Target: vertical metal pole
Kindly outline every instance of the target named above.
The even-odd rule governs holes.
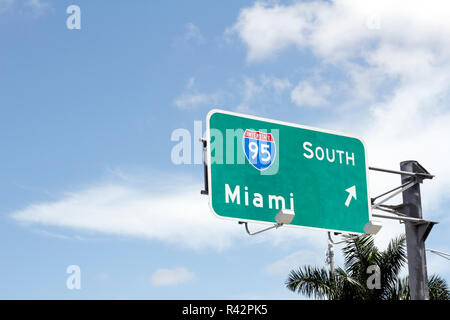
[[[405,222],[409,276],[410,295],[412,300],[429,300],[429,293],[427,272],[426,263],[425,240],[423,228],[427,226],[413,222]],[[420,184],[418,183],[403,192],[403,208],[402,212],[409,217],[423,219],[421,203]],[[421,172],[421,166],[415,161],[405,161],[400,164],[401,171],[416,172]],[[406,183],[412,177],[405,175],[401,175],[402,183]]]
[[[328,232],[328,249],[326,253],[327,256],[326,263],[330,265],[330,272],[332,276],[333,276],[335,272],[334,263],[334,247],[333,249],[334,244],[332,240],[331,239],[331,234],[332,233]]]
[[[335,271],[334,264],[334,253],[333,244],[329,242],[328,247],[329,260],[330,266],[330,271],[331,275],[334,275]]]

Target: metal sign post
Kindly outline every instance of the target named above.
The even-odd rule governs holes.
[[[400,171],[375,168],[368,168],[372,170],[401,175],[401,185],[376,197],[372,198],[372,209],[381,210],[394,215],[392,216],[373,214],[374,217],[399,220],[405,224],[409,277],[410,295],[412,300],[429,300],[429,294],[425,248],[425,242],[432,228],[437,222],[423,219],[421,202],[420,185],[424,179],[431,179],[435,176],[432,175],[416,161],[405,161],[400,163]],[[403,203],[398,205],[385,205],[384,203],[402,192],[403,199]],[[375,203],[375,201],[383,197],[385,198]]]
[[[429,300],[429,294],[426,262],[425,241],[434,224],[426,221],[421,223],[405,221],[409,277],[410,292],[412,300]],[[423,219],[422,212],[420,186],[420,178],[416,177],[412,179],[419,179],[415,185],[403,192],[403,205],[401,210],[407,217],[419,219]],[[400,165],[402,171],[424,173],[429,174],[417,161],[403,161]],[[411,177],[406,175],[401,175],[402,183],[411,182]]]

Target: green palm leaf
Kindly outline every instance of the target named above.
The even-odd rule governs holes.
[[[405,266],[407,259],[405,244],[407,238],[403,235],[391,240],[385,251],[380,251],[375,247],[373,237],[365,235],[360,237],[346,236],[346,244],[342,250],[344,255],[344,269],[338,267],[333,274],[328,269],[309,266],[304,266],[290,272],[285,284],[288,289],[295,292],[320,299],[343,300],[410,300],[409,282],[408,278],[398,278],[401,269]],[[434,275],[428,281],[431,300],[450,300],[450,291],[446,281],[438,276]],[[367,273],[368,266],[378,265],[381,285],[380,289],[368,289],[367,281],[371,275]]]

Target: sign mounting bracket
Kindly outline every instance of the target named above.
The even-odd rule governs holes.
[[[203,156],[204,176],[204,189],[199,192],[203,195],[209,195],[208,183],[208,173],[207,154],[207,140],[203,138],[201,138],[198,140],[202,143],[203,147]]]

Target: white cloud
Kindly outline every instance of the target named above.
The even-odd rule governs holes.
[[[284,93],[289,91],[292,87],[291,82],[286,78],[282,78],[271,75],[262,74],[257,77],[244,76],[237,80],[233,79],[229,79],[229,83],[230,87],[225,90],[222,89],[207,93],[202,92],[196,87],[197,79],[191,76],[186,83],[184,90],[174,101],[175,106],[181,109],[193,109],[203,107],[215,107],[219,105],[235,105],[235,110],[242,112],[251,112],[254,105],[260,106],[267,103],[268,99],[273,95],[280,97]],[[231,94],[237,91],[237,94]]]
[[[189,79],[186,86],[187,89],[191,89],[194,88],[195,84],[195,79],[196,81],[195,77],[193,77],[189,78]]]
[[[270,106],[273,107],[273,97],[279,97],[284,93],[289,90],[292,86],[291,82],[286,78],[281,78],[270,75],[263,74],[258,77],[251,77],[245,76],[238,86],[240,91],[240,100],[235,109],[236,111],[244,113],[259,113],[254,110],[262,111],[260,110],[266,106]],[[269,104],[268,101],[272,101]]]
[[[25,5],[36,8],[37,9],[42,9],[48,6],[48,4],[39,0],[27,0],[25,3]]]
[[[248,60],[253,61],[259,61],[272,56],[281,51],[290,45],[294,45],[301,46],[304,40],[304,29],[307,25],[308,21],[304,19],[309,13],[298,10],[296,6],[292,7],[281,6],[277,5],[269,8],[267,5],[261,2],[256,2],[253,7],[241,10],[237,23],[226,31],[227,34],[238,33],[240,37],[248,47]]]
[[[183,267],[180,267],[172,269],[158,269],[152,274],[151,281],[154,286],[167,286],[178,285],[195,279],[195,274]]]
[[[308,250],[300,250],[289,255],[268,265],[263,268],[263,272],[270,275],[287,275],[290,270],[296,269],[301,266],[306,265],[316,265],[320,266],[324,264],[325,254],[321,252],[316,252]]]
[[[41,16],[46,13],[52,9],[51,5],[47,1],[39,0],[23,0],[19,1],[15,0],[0,0],[0,13],[8,11],[15,13],[22,13],[36,17],[34,18]]]
[[[321,86],[316,87],[312,85],[306,81],[300,81],[298,85],[292,90],[291,95],[291,100],[298,106],[321,107],[329,105],[327,98],[331,90],[328,86],[324,85],[319,85]]]
[[[168,175],[161,175],[153,180],[151,187],[142,183],[142,177],[133,178],[133,174],[120,172],[121,176],[126,176],[125,180],[99,184],[74,192],[68,193],[56,201],[32,204],[19,211],[12,213],[12,217],[19,222],[33,226],[59,228],[58,234],[63,234],[64,229],[91,234],[102,234],[146,239],[196,250],[212,249],[220,251],[230,247],[236,241],[245,241],[249,244],[268,243],[273,246],[301,241],[315,245],[318,239],[326,240],[324,233],[316,231],[286,228],[255,237],[249,237],[243,227],[234,222],[217,218],[210,211],[207,197],[200,194],[201,185],[193,184],[190,177],[172,177]],[[259,226],[251,226],[253,230]],[[171,182],[169,187],[167,181]]]
[[[181,109],[194,109],[206,106],[213,108],[220,101],[223,96],[222,92],[205,93],[199,92],[196,86],[196,77],[190,77],[187,82],[186,86],[183,93],[174,100],[175,106]]]
[[[83,241],[87,240],[86,238],[76,235],[74,235],[72,236],[58,233],[50,232],[46,230],[37,229],[39,230],[34,230],[36,233],[45,236],[59,239],[68,240],[74,240]]]
[[[292,87],[292,83],[286,78],[278,78],[274,76],[268,76],[263,74],[261,77],[261,82],[264,88],[273,89],[276,94],[281,94]]]
[[[189,92],[185,92],[175,99],[174,103],[178,108],[183,109],[190,109],[197,108],[205,106],[213,107],[217,104],[220,99],[220,93],[209,93]]]
[[[370,41],[383,38],[393,42],[397,40],[400,45],[435,45],[446,41],[446,35],[449,31],[448,13],[449,5],[447,1],[441,0],[430,1],[426,4],[419,0],[406,1],[364,1],[356,2],[344,0],[337,0],[329,2],[322,1],[300,2],[295,2],[289,5],[282,5],[259,1],[249,8],[242,9],[236,23],[226,33],[236,33],[248,48],[248,60],[253,61],[261,61],[271,57],[291,46],[308,49],[324,58],[334,60],[358,55],[362,52],[354,49],[362,49],[372,46]],[[371,28],[371,22],[375,16],[379,22],[379,28]]]
[[[185,29],[184,40],[187,42],[194,42],[200,44],[204,43],[205,42],[205,38],[204,37],[200,31],[199,27],[194,24],[190,22],[185,25]]]
[[[100,280],[105,281],[110,279],[110,275],[108,273],[102,272],[98,274],[97,273],[96,278]]]
[[[261,86],[257,85],[255,81],[251,78],[249,77],[245,77],[244,79],[243,94],[243,98],[246,102],[251,100],[257,95],[262,93],[263,89]]]
[[[176,48],[191,49],[196,46],[201,45],[206,43],[206,39],[198,26],[191,22],[184,24],[184,33],[174,38],[172,43]]]
[[[122,184],[106,184],[71,193],[56,202],[34,204],[12,214],[16,220],[29,223],[53,226],[123,236],[132,236],[156,240],[191,248],[214,248],[219,250],[229,246],[232,240],[238,233],[235,225],[228,224],[213,217],[209,210],[207,198],[199,194],[200,186],[185,185],[181,188],[167,192],[160,192],[153,190],[145,190],[127,186]]]
[[[255,80],[249,77],[245,77],[244,80],[244,84],[242,85],[241,92],[242,97],[241,101],[236,108],[236,111],[240,112],[244,112],[251,113],[251,112],[252,106],[251,108],[252,103],[256,97],[261,96],[261,95],[264,91],[263,92],[263,87],[257,84]]]

